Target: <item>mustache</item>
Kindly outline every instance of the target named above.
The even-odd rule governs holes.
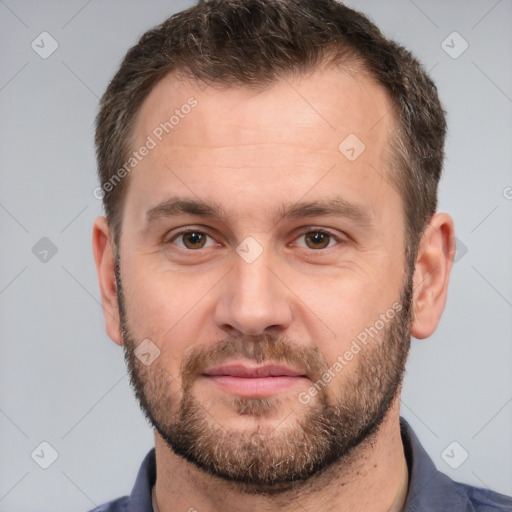
[[[185,387],[190,386],[194,378],[202,374],[208,367],[225,363],[231,359],[243,359],[253,361],[259,364],[264,363],[282,363],[305,374],[309,379],[315,381],[319,379],[328,368],[327,360],[316,348],[305,347],[292,342],[287,338],[267,334],[262,336],[242,337],[232,336],[213,345],[197,347],[189,352],[185,357],[181,365],[181,373]]]

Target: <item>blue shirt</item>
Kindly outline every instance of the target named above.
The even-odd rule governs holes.
[[[407,422],[401,417],[401,434],[409,470],[409,486],[407,498],[403,512],[492,512],[503,511],[512,512],[512,498],[492,491],[456,482],[437,470],[433,462],[421,445],[415,434]],[[130,496],[122,497],[96,508],[92,512],[153,512],[151,496],[152,488],[156,480],[156,469],[155,452],[154,447],[146,456],[141,466],[134,486]]]

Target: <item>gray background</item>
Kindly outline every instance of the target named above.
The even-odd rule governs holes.
[[[120,348],[106,336],[91,246],[91,229],[94,218],[102,213],[101,203],[92,195],[96,182],[93,146],[93,123],[98,101],[125,52],[144,31],[193,2],[167,1],[28,1],[0,0],[0,59],[1,153],[0,221],[2,236],[0,247],[0,330],[1,338],[0,381],[0,511],[82,511],[130,491],[141,460],[152,445],[153,437],[131,393]],[[511,1],[369,0],[348,2],[371,16],[383,30],[415,52],[432,74],[449,115],[447,157],[440,195],[440,209],[453,214],[460,243],[445,314],[434,337],[413,343],[403,395],[402,413],[410,422],[438,467],[454,479],[512,494],[512,314],[512,201],[511,148],[512,88]],[[59,457],[48,469],[42,469],[30,455],[45,440],[58,452]],[[46,30],[60,45],[49,58],[43,59],[30,46]],[[33,248],[43,236],[51,240],[58,251],[41,262],[45,241]],[[470,46],[457,58],[451,58],[464,47],[459,36],[446,37],[456,30]],[[42,449],[38,462],[49,462],[50,451]],[[449,467],[461,461],[466,450],[470,456],[456,469]]]

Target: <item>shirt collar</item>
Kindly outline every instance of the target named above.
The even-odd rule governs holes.
[[[415,433],[405,419],[400,418],[400,424],[402,440],[409,470],[409,488],[403,512],[451,512],[466,511],[468,501],[466,496],[460,493],[454,481],[439,471],[421,444]]]
[[[129,503],[126,512],[153,512],[152,501],[151,496],[152,488],[156,481],[156,463],[155,448],[152,448],[145,457],[140,468],[129,499]]]

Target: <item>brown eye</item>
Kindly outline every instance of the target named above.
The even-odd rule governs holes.
[[[309,248],[314,249],[322,249],[328,246],[332,236],[327,233],[319,231],[312,231],[314,232],[309,232],[304,235],[305,236],[306,244]]]
[[[187,249],[200,249],[204,247],[208,236],[204,233],[197,231],[190,231],[188,232],[182,233],[177,236],[176,240],[181,240],[183,245],[178,244],[178,246],[183,247]]]

